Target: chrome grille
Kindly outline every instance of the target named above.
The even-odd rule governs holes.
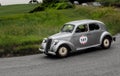
[[[49,49],[50,49],[52,41],[52,39],[47,39],[46,47],[46,51],[47,53]]]

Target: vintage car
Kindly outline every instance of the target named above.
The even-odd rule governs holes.
[[[115,37],[112,37],[110,33],[107,30],[104,23],[100,21],[94,20],[76,20],[78,21],[74,21],[66,23],[65,23],[61,30],[62,31],[58,33],[51,36],[47,38],[44,38],[43,42],[42,40],[41,48],[39,48],[40,51],[49,56],[51,55],[55,55],[61,57],[66,57],[69,53],[82,50],[85,49],[93,47],[97,47],[99,46],[105,49],[106,49],[110,48],[112,41],[115,41]]]

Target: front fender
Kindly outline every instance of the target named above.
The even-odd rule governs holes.
[[[71,51],[75,50],[75,48],[73,44],[71,42],[67,41],[60,40],[57,44],[52,47],[52,50],[53,48],[54,52],[57,52],[58,48],[62,45],[65,44],[69,46],[71,50]]]
[[[102,44],[102,41],[105,36],[110,35],[108,36],[112,37],[110,33],[106,31],[102,33],[100,39],[100,44]]]

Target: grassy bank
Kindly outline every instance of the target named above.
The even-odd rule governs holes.
[[[32,9],[33,9],[39,5],[37,4],[20,4],[18,5],[10,5],[4,6],[0,6],[0,16],[5,16],[17,14],[27,13],[28,12]]]
[[[38,50],[39,45],[44,37],[47,37],[57,32],[59,32],[60,29],[64,23],[70,21],[74,20],[87,19],[95,19],[105,22],[109,30],[113,35],[119,32],[120,32],[120,12],[114,9],[115,8],[107,7],[103,8],[89,7],[85,7],[79,6],[73,9],[59,10],[50,9],[46,9],[45,11],[34,13],[26,13],[31,9],[24,10],[23,14],[22,11],[18,13],[12,14],[14,13],[10,14],[9,12],[1,14],[0,15],[0,51],[1,56],[3,55],[7,55],[12,54],[17,55],[21,54],[22,55],[28,54],[39,53]],[[2,8],[1,6],[0,9]],[[31,8],[33,8],[32,6]],[[17,10],[16,12],[18,12]]]

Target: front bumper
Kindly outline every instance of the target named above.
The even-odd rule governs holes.
[[[56,53],[51,51],[48,51],[47,54],[56,55]],[[40,48],[39,47],[39,51],[46,54],[45,50]]]
[[[43,53],[44,53],[44,49],[39,48],[39,51]]]
[[[113,36],[113,41],[116,41],[116,38],[117,37]]]

